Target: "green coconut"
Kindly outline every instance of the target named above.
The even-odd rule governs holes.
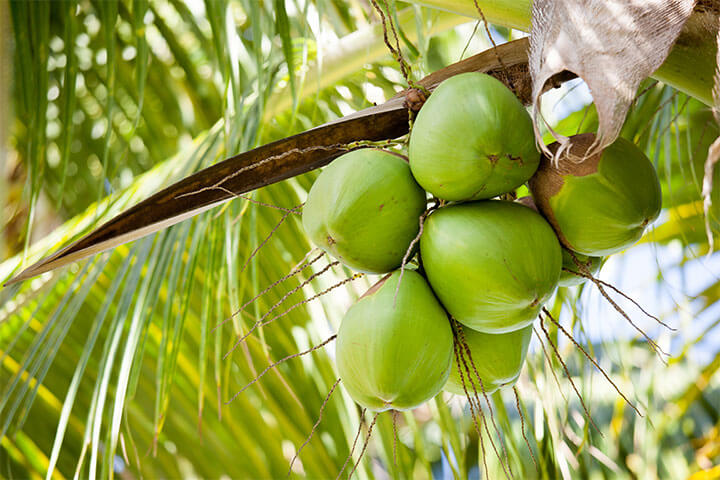
[[[573,259],[569,250],[562,248],[563,269],[559,281],[559,285],[565,287],[577,286],[588,280],[582,276],[580,269]],[[595,277],[605,259],[602,257],[592,257],[575,252],[573,252],[577,261],[587,269]]]
[[[373,287],[347,311],[338,332],[336,344],[336,361],[342,383],[355,401],[362,406],[375,411],[413,409],[438,394],[446,383],[451,367],[453,351],[453,336],[447,315],[422,276],[414,271],[406,270],[397,289],[401,271],[396,271]]]
[[[661,191],[659,181],[653,165],[638,147],[626,139],[620,138],[603,151],[580,162],[568,158],[568,153],[559,155],[557,167],[548,157],[543,157],[540,167],[530,181],[529,186],[537,207],[553,226],[561,242],[570,250],[590,256],[605,256],[622,250],[639,240],[647,226],[658,217],[661,209]],[[570,138],[570,145],[565,151],[576,157],[582,157],[595,140],[595,134],[582,134]],[[551,151],[556,152],[560,145],[556,143],[549,146]]]
[[[368,273],[386,273],[400,266],[408,247],[419,231],[419,217],[426,208],[426,194],[414,180],[406,160],[394,154],[376,149],[361,149],[342,155],[325,168],[311,188],[303,210],[302,218],[304,229],[315,244],[351,268]]]
[[[484,333],[504,333],[520,329],[530,324],[556,288],[560,274],[562,262],[561,247],[550,225],[535,211],[518,203],[493,200],[454,205],[438,209],[427,217],[420,243],[422,263],[431,286],[445,308],[454,318],[464,325]]]
[[[461,362],[463,376],[468,393],[473,394],[474,390],[481,394],[483,390],[487,394],[491,394],[501,388],[514,385],[520,374],[525,361],[533,330],[531,325],[509,333],[497,334],[491,334],[479,332],[469,329],[464,329],[465,340],[470,350],[475,370],[465,355],[466,361],[471,373],[470,378]],[[444,390],[459,395],[466,395],[458,368],[457,362],[453,362],[453,367]],[[482,387],[477,380],[476,371],[482,381]]]
[[[713,177],[713,186],[710,197],[711,203],[709,214],[709,221],[711,229],[716,235],[720,233],[720,165],[715,165]]]
[[[498,80],[488,75],[474,72],[457,75],[441,83],[422,107],[414,123],[409,143],[409,156],[412,173],[423,188],[439,198],[453,201],[487,199],[510,191],[527,181],[538,167],[540,156],[535,144],[531,118],[517,97]]]

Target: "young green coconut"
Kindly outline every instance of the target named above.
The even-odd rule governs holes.
[[[358,302],[349,308],[339,328],[336,344],[336,362],[342,382],[352,398],[362,406],[375,411],[412,409],[437,395],[446,383],[451,367],[453,351],[453,335],[446,313],[421,275],[413,270],[405,270],[399,288],[400,271],[396,271],[371,288]]]
[[[484,393],[491,394],[501,388],[514,385],[520,375],[528,350],[533,330],[532,325],[512,332],[500,334],[489,334],[475,331],[471,329],[464,329],[465,340],[472,356],[474,368],[466,358],[470,374],[465,369],[464,364],[460,362],[462,369],[462,380],[456,362],[453,363],[453,367],[444,390],[459,395],[465,395],[465,388],[470,396],[476,391],[480,394]],[[482,388],[476,377],[475,370],[482,381]]]
[[[563,269],[559,281],[559,285],[565,287],[577,286],[583,283],[588,279],[581,274],[583,273],[576,263],[569,250],[562,248]],[[592,257],[575,252],[573,252],[577,261],[587,269],[592,276],[596,276],[604,260],[604,257]]]
[[[422,107],[414,123],[409,143],[409,156],[412,173],[421,186],[438,198],[453,201],[487,199],[512,190],[528,180],[538,167],[540,156],[535,144],[532,121],[522,104],[502,82],[488,75],[474,72],[457,75],[441,83]]]
[[[561,242],[570,250],[590,256],[604,256],[620,251],[639,240],[647,226],[658,217],[661,209],[661,191],[658,177],[652,164],[639,148],[630,141],[620,138],[603,151],[577,163],[567,156],[582,157],[595,140],[595,134],[581,134],[570,138],[570,144],[559,157],[557,167],[548,157],[543,157],[539,169],[528,183],[535,202],[539,209],[553,226]],[[548,147],[555,153],[560,145],[554,143]]]
[[[448,206],[435,211],[426,219],[420,245],[422,263],[431,286],[445,308],[457,321],[470,328],[487,333],[504,333],[520,329],[532,323],[557,286],[562,264],[561,247],[550,225],[535,211],[518,203],[491,200]]]
[[[400,266],[408,247],[419,231],[419,217],[426,208],[426,194],[414,180],[407,162],[399,156],[388,152],[372,149],[361,149],[342,155],[325,168],[311,188],[303,210],[302,221],[305,230],[315,244],[351,268],[368,273],[386,273]]]

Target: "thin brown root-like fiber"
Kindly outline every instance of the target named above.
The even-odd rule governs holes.
[[[473,380],[470,368],[465,357],[465,352],[459,334],[461,326],[452,316],[450,319],[454,337],[454,345],[456,349],[456,356],[459,351],[459,357],[463,367],[459,369],[464,391],[466,395],[472,416],[476,415],[480,418],[481,424],[485,429],[492,448],[502,467],[506,478],[511,478],[505,466],[503,459],[498,451],[489,428],[488,423],[483,412],[479,395],[476,384]],[[478,434],[483,456],[484,467],[486,472],[488,471],[485,456],[486,455],[482,433],[482,427],[478,428],[476,423],[476,428]],[[463,368],[471,387],[473,395],[469,395],[468,392],[465,379],[463,375]]]
[[[459,343],[456,336],[455,330],[453,325],[453,333],[455,337],[453,343],[456,364],[465,395],[468,401],[471,412],[471,416],[476,432],[480,438],[482,438],[481,431],[477,422],[477,418],[474,412],[474,405],[471,397],[468,391],[465,376],[461,362],[464,363],[464,358],[462,358],[462,352],[459,348]]]
[[[278,285],[288,279],[298,274],[308,267],[316,262],[326,254],[323,251],[308,262],[303,261],[295,267],[286,275],[277,280],[244,304],[236,311],[212,329],[210,333],[212,333],[217,329],[245,310],[248,306]]]
[[[521,432],[530,454],[537,473],[540,474],[540,469],[537,460],[534,455],[532,448],[528,439],[526,435],[525,428],[525,421],[520,402],[517,386],[513,386],[512,390],[514,394],[516,402],[516,407],[520,418],[521,424]]]
[[[321,405],[318,418],[311,430],[308,436],[303,443],[297,450],[290,463],[287,475],[288,477],[291,475],[293,466],[295,462],[299,457],[302,450],[311,440],[322,419],[324,411],[329,400],[332,394],[335,390],[338,385],[341,381],[341,379],[337,378]]]
[[[558,388],[558,391],[561,395],[563,399],[567,404],[568,400],[563,392],[561,385],[555,373],[552,361],[548,353],[544,343],[543,339],[540,335],[535,327],[533,327],[533,331],[536,336],[541,347],[545,358],[549,367],[549,369],[553,377]]]
[[[642,413],[635,406],[623,393],[602,368],[592,357],[576,340],[558,321],[554,319],[547,309],[543,308],[545,314],[557,327],[584,355],[601,373],[605,378],[613,387],[616,391],[633,410],[641,417],[643,417]]]
[[[483,22],[486,33],[491,43],[496,57],[502,69],[508,85],[510,86],[511,90],[516,91],[511,77],[505,64],[503,60],[499,54],[497,49],[497,45],[489,29],[489,25],[485,16],[482,10],[479,5],[477,0],[473,0],[476,8]]]
[[[602,283],[591,274],[587,267],[578,260],[574,252],[568,250],[575,264],[579,270],[580,276],[587,278],[592,281],[602,295],[620,315],[628,321],[632,327],[642,335],[647,341],[650,346],[664,363],[666,362],[662,355],[669,356],[666,352],[664,352],[654,340],[648,336],[646,332],[639,327],[629,316],[609,295],[605,290]],[[629,299],[646,314],[645,310],[640,307],[634,300]],[[620,292],[625,298],[629,298],[624,293]],[[654,318],[659,321],[656,317],[651,317]]]
[[[311,297],[293,305],[283,312],[262,323],[256,322],[250,331],[238,339],[238,340],[233,346],[230,351],[225,354],[224,359],[234,351],[241,343],[245,341],[252,331],[257,328],[265,326],[286,315],[295,309],[328,293],[333,290],[354,280],[364,277],[365,273],[357,273],[352,276],[341,281],[327,288],[321,292]]]
[[[578,398],[586,416],[593,427],[602,436],[604,436],[593,420],[587,408],[583,398],[572,379],[571,375],[565,363],[559,353],[556,346],[553,342],[544,324],[544,319],[541,312],[540,317],[540,325],[548,342],[552,348],[566,375],[571,386]]]
[[[635,330],[639,332],[647,341],[650,346],[664,363],[667,363],[663,356],[669,356],[669,354],[663,350],[655,341],[646,334],[647,333],[634,323],[623,309],[613,300],[610,297],[602,286],[601,284],[595,283],[598,289],[606,300],[613,306],[613,308],[625,318]]]
[[[397,469],[397,444],[398,440],[397,421],[397,411],[392,409],[392,418],[393,440],[393,464]]]
[[[392,19],[393,18],[387,18],[385,13],[377,2],[376,0],[370,0],[372,5],[379,15],[380,17],[383,28],[383,36],[385,44],[390,51],[392,55],[399,64],[403,77],[408,84],[410,84],[410,69],[405,60],[402,53]],[[389,22],[395,40],[396,46],[393,46],[390,41],[388,35],[388,30],[387,28]]]
[[[417,234],[413,239],[409,245],[403,257],[400,268],[400,273],[396,287],[394,295],[394,301],[393,305],[396,305],[397,298],[403,277],[406,265],[414,247],[418,242],[423,234],[424,228],[424,223],[427,216],[433,209],[429,209],[419,216],[419,230]]]
[[[353,454],[358,440],[362,431],[364,420],[364,416],[367,409],[363,408],[360,413],[360,419],[358,429],[352,445],[349,453],[335,480],[337,480],[340,478]]]
[[[466,381],[461,364],[462,350],[459,347],[454,325],[454,320],[450,318],[454,338],[453,341],[453,346],[455,355],[455,359],[464,393],[468,401],[472,420],[479,439],[482,455],[483,464],[485,473],[488,472],[484,442],[481,431],[478,424],[473,403],[473,400],[468,392]],[[464,359],[463,357],[462,362],[464,364]]]
[[[484,384],[473,360],[471,352],[465,338],[462,326],[456,321],[457,330],[459,339],[467,357],[470,365],[480,386],[482,394],[488,407],[489,414],[494,430],[496,433],[502,452],[504,458],[511,478],[514,478],[508,454],[506,449],[504,440],[496,423],[493,408],[485,389]],[[491,437],[489,430],[487,434]],[[488,428],[486,424],[486,429]]]
[[[282,211],[289,213],[302,214],[299,210],[302,206],[300,205],[290,208],[283,207],[260,201],[254,199],[248,195],[242,194],[237,196],[255,205],[263,206],[274,209]]]
[[[243,392],[258,381],[268,372],[279,365],[287,361],[310,353],[323,347],[337,338],[337,335],[333,335],[321,343],[301,352],[289,355],[275,362],[267,367],[250,382],[232,396],[225,404],[229,404]]]
[[[368,428],[368,431],[365,437],[365,439],[357,461],[354,465],[348,476],[348,480],[351,479],[354,473],[357,469],[363,457],[369,443],[372,433],[374,426],[376,423],[377,419],[381,412],[376,412]]]
[[[635,305],[643,314],[657,322],[659,324],[671,331],[677,331],[677,329],[671,327],[656,316],[650,313],[646,310],[635,300],[610,283],[604,281],[593,276],[589,269],[578,259],[574,252],[568,250],[579,272],[575,272],[565,268],[563,270],[590,280],[597,286],[603,286],[609,288]]]
[[[274,235],[279,228],[290,215],[299,211],[296,209],[302,208],[303,204],[301,204],[293,209],[286,212],[283,215],[270,232],[253,251],[250,255],[246,260],[239,272],[238,275],[242,274],[248,266],[252,260]]]
[[[277,302],[259,319],[255,322],[248,332],[241,336],[238,336],[238,339],[231,349],[222,357],[225,359],[259,327],[261,327],[269,322],[262,323],[265,318],[266,318],[288,298],[292,295],[329,270],[340,262],[336,261],[327,265],[317,272],[313,274],[296,287],[285,293],[281,299]],[[285,314],[293,308],[286,310]]]
[[[643,314],[657,322],[657,323],[671,331],[677,331],[677,329],[670,326],[664,322],[656,316],[650,313],[646,310],[635,300],[610,283],[604,281],[593,277],[590,274],[589,278],[593,283],[597,285],[599,284],[612,290],[626,299],[635,305]]]

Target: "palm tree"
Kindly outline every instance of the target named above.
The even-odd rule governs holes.
[[[717,348],[718,254],[709,256],[701,196],[703,166],[710,144],[720,133],[712,115],[707,72],[715,70],[712,37],[701,48],[676,47],[665,66],[642,86],[621,134],[642,147],[655,164],[663,186],[663,216],[637,247],[610,260],[602,274],[678,329],[666,331],[611,291],[614,299],[673,356],[666,365],[605,301],[594,286],[559,290],[548,309],[565,329],[548,322],[548,336],[539,333],[517,390],[494,394],[489,401],[500,433],[477,435],[465,399],[442,395],[414,411],[376,417],[360,410],[337,382],[332,348],[319,348],[265,372],[267,366],[320,345],[334,333],[346,308],[372,283],[313,251],[296,214],[317,174],[313,170],[252,192],[154,234],[0,291],[0,468],[6,477],[184,477],[279,478],[290,475],[325,478],[355,471],[360,477],[436,477],[503,477],[508,464],[520,478],[679,478],[717,474],[720,352]],[[0,56],[14,66],[2,98],[12,98],[14,123],[0,132],[10,131],[5,171],[1,281],[168,185],[232,155],[301,132],[391,98],[406,85],[395,59],[388,52],[373,2],[331,0],[258,2],[253,0],[163,1],[67,1],[61,2],[11,2],[1,15]],[[414,80],[489,47],[472,0],[381,1]],[[479,1],[496,40],[516,38],[530,27],[530,1]],[[563,89],[555,129],[564,134],[596,130],[599,117],[575,83]],[[562,332],[568,331],[607,374],[607,380]],[[258,319],[273,321],[238,343]],[[642,412],[642,418],[619,396],[608,379]],[[705,16],[718,11],[714,2],[700,2]],[[361,462],[364,439],[371,427],[374,432]]]

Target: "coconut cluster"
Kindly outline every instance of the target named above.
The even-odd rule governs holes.
[[[534,320],[558,286],[576,286],[599,270],[604,257],[634,244],[660,212],[660,187],[653,165],[635,145],[622,138],[598,154],[584,158],[595,136],[582,134],[571,138],[563,153],[550,158],[541,155],[535,144],[532,122],[524,106],[501,82],[486,74],[468,73],[452,77],[439,85],[418,112],[409,140],[408,157],[376,149],[359,149],[343,155],[324,169],[311,189],[303,212],[303,225],[314,244],[356,271],[388,274],[348,309],[339,329],[336,346],[337,367],[345,388],[357,403],[374,411],[412,409],[445,390],[457,394],[483,389],[487,393],[513,385],[519,376],[528,350]],[[463,379],[455,361],[451,317],[464,326],[464,340],[474,362],[473,376]],[[533,196],[516,201],[497,199],[526,183]],[[549,145],[550,152],[557,152],[558,145]]]

